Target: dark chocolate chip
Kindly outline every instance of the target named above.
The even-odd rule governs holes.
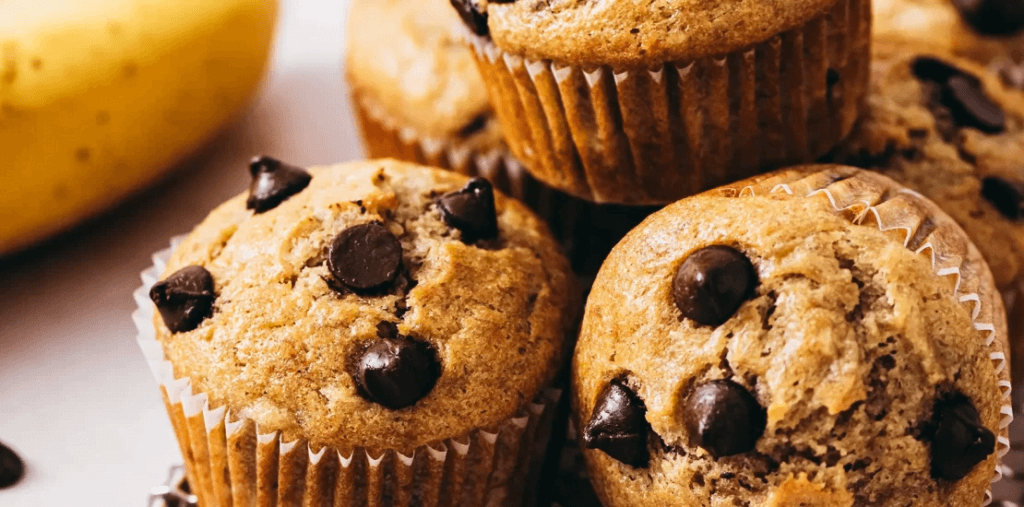
[[[583,432],[584,445],[589,449],[598,449],[624,464],[639,468],[646,468],[649,462],[649,451],[647,443],[649,427],[645,417],[646,409],[642,401],[620,380],[612,380],[598,395],[593,413]]]
[[[468,137],[480,131],[485,128],[490,117],[486,114],[482,114],[477,116],[458,131],[458,135],[463,138]]]
[[[248,209],[252,209],[257,213],[262,213],[274,208],[293,195],[298,193],[308,186],[312,177],[308,172],[301,168],[289,165],[270,157],[264,156],[256,156],[250,163],[250,170],[252,177],[249,196],[246,203]]]
[[[766,426],[766,412],[743,386],[729,380],[714,380],[697,386],[687,398],[685,404],[685,424],[696,444],[706,450],[716,458],[748,452],[754,449]]]
[[[443,219],[446,223],[462,232],[462,239],[464,243],[472,243],[479,240],[496,238],[498,234],[498,230],[493,187],[489,181],[480,177],[471,179],[463,189],[446,194],[437,199],[437,204]]]
[[[757,276],[749,259],[742,253],[731,247],[719,245],[714,245],[695,251],[680,265],[673,282],[673,295],[677,306],[684,316],[702,325],[716,326],[722,324],[732,316],[743,302],[751,296],[757,283]]]
[[[479,10],[476,0],[449,0],[467,26],[477,35],[482,36],[489,36],[488,18],[488,14]]]
[[[978,80],[967,76],[958,75],[950,77],[943,92],[943,104],[949,108],[956,123],[961,126],[972,127],[987,133],[999,133],[1004,131],[1006,127],[1006,121],[1005,114],[1002,108],[988,97]]]
[[[391,409],[395,410],[411,406],[431,391],[440,374],[440,364],[434,351],[425,343],[406,338],[383,339],[374,343],[363,352],[357,363],[357,384],[362,395],[372,401]]]
[[[1024,218],[1024,182],[1010,180],[1000,177],[985,177],[982,183],[982,195],[987,200],[1002,214],[1010,220],[1019,220]]]
[[[11,486],[18,482],[24,475],[24,464],[18,455],[11,449],[0,442],[0,490]]]
[[[939,84],[945,84],[952,76],[959,75],[970,75],[959,68],[940,59],[926,56],[920,56],[915,59],[911,65],[911,69],[916,78],[922,81],[927,81]]]
[[[975,466],[983,461],[995,451],[995,435],[989,429],[982,425],[979,414],[969,399],[962,394],[955,393],[943,396],[936,401],[929,427],[924,436],[930,442],[931,456],[931,474],[934,478],[956,481],[966,476]]]
[[[213,276],[204,268],[197,265],[190,265],[175,272],[165,279],[154,284],[149,293],[151,299],[155,304],[167,328],[173,333],[190,331],[199,326],[201,322],[212,315],[213,303],[215,299]]]
[[[394,280],[400,269],[402,261],[402,248],[398,239],[380,222],[370,222],[351,227],[342,231],[331,243],[328,254],[328,268],[334,277],[352,290],[367,290],[379,287]]]
[[[953,3],[966,21],[980,33],[988,35],[1010,35],[1024,30],[1024,1],[1018,0],[953,0]]]

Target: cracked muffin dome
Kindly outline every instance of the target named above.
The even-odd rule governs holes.
[[[987,265],[960,229],[932,203],[877,174],[841,166],[816,166],[770,174],[680,201],[649,217],[614,249],[594,281],[573,361],[573,403],[590,476],[605,507],[741,505],[755,507],[826,506],[981,506],[1006,443],[1009,387],[1005,369],[1005,319]]]
[[[573,296],[568,265],[545,226],[523,205],[492,190],[489,183],[444,171],[385,159],[304,170],[266,157],[252,161],[253,182],[249,193],[231,199],[212,212],[173,253],[162,277],[150,293],[159,311],[154,320],[158,338],[177,378],[190,377],[194,391],[208,394],[212,406],[226,406],[232,419],[249,418],[264,432],[281,430],[284,441],[305,440],[314,447],[328,445],[343,451],[355,448],[407,450],[498,424],[511,417],[551,385],[566,352],[573,320]]]

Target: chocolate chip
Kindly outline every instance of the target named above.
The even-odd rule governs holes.
[[[939,84],[945,84],[952,76],[959,75],[967,75],[966,72],[940,59],[926,56],[922,56],[915,58],[911,65],[911,69],[916,78],[922,81],[927,81]]]
[[[329,247],[327,263],[329,270],[335,278],[347,287],[354,290],[367,290],[377,288],[394,280],[399,272],[402,261],[402,248],[398,239],[381,222],[370,222],[347,228],[337,235]]]
[[[766,425],[766,412],[746,389],[738,384],[729,380],[714,380],[697,386],[685,401],[685,424],[696,444],[706,450],[716,458],[748,452],[754,449],[757,441],[764,432]]]
[[[357,363],[357,385],[362,395],[372,401],[391,409],[395,410],[411,406],[431,391],[440,374],[440,364],[434,351],[425,343],[406,338],[383,339],[374,343],[363,352]]]
[[[1024,182],[1010,180],[1000,177],[985,177],[982,183],[982,194],[1002,215],[1011,220],[1019,220],[1024,217]]]
[[[11,449],[0,442],[0,490],[11,486],[18,482],[24,475],[24,464],[18,455]]]
[[[742,253],[728,246],[714,245],[695,251],[680,265],[673,282],[673,294],[676,305],[685,317],[703,325],[716,326],[722,324],[732,316],[743,302],[751,296],[757,283],[757,276],[749,259]]]
[[[1020,0],[953,0],[953,2],[965,20],[980,33],[988,35],[1009,35],[1024,30],[1024,3]]]
[[[486,127],[490,116],[486,114],[480,114],[464,126],[458,131],[458,136],[465,138],[470,136],[480,131]]]
[[[642,401],[620,380],[613,380],[599,393],[593,413],[583,432],[584,445],[589,449],[598,449],[624,464],[639,468],[646,468],[649,462],[649,450],[647,444],[648,424],[645,418],[646,409]]]
[[[488,14],[479,10],[476,0],[449,0],[467,26],[477,35],[481,36],[485,36],[489,35],[488,18]]]
[[[462,242],[471,243],[484,239],[491,239],[497,237],[498,230],[493,188],[489,181],[480,177],[471,179],[463,189],[443,195],[436,201],[443,219],[446,223],[462,232]]]
[[[148,294],[157,307],[166,327],[173,333],[190,331],[199,326],[201,322],[212,315],[213,302],[215,301],[213,276],[204,268],[197,265],[190,265],[175,272],[162,281],[156,282]]]
[[[1004,131],[1006,127],[1006,121],[1005,114],[1001,107],[989,98],[985,93],[979,81],[965,76],[951,76],[947,83],[943,95],[943,104],[949,108],[957,124],[966,127],[973,127],[987,133],[999,133]]]
[[[939,85],[938,102],[948,110],[954,123],[961,127],[972,127],[987,133],[998,133],[1004,131],[1006,127],[1005,112],[985,92],[981,81],[977,77],[942,60],[930,57],[917,57],[911,65],[912,71],[918,79]],[[937,118],[942,115],[933,109]]]
[[[983,461],[995,451],[995,435],[981,423],[980,417],[976,409],[967,397],[959,393],[943,395],[935,402],[932,418],[923,436],[930,442],[931,456],[931,474],[934,478],[956,481],[966,476],[975,466]]]
[[[256,156],[250,163],[250,171],[253,179],[250,185],[250,194],[246,203],[248,209],[252,209],[257,213],[262,213],[278,206],[281,202],[298,193],[308,186],[312,177],[308,172],[301,168],[289,165],[270,157],[264,156]]]

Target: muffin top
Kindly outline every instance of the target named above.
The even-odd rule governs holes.
[[[549,59],[572,65],[590,64],[637,67],[674,61],[690,61],[701,57],[729,53],[766,40],[825,14],[838,0],[654,0],[650,1],[534,0],[501,1],[491,0],[452,0],[477,35],[490,34],[495,44],[503,50],[532,59]]]
[[[445,139],[454,136],[464,139],[474,137],[473,142],[489,146],[500,144],[502,137],[487,96],[487,92],[471,54],[459,37],[460,20],[446,0],[352,0],[349,13],[347,32],[346,74],[357,99],[362,101],[371,114],[393,120],[398,126],[415,129],[418,135]]]
[[[837,165],[782,172],[684,199],[651,216],[614,249],[594,282],[573,362],[574,409],[580,423],[590,473],[606,506],[762,505],[776,507],[798,505],[859,506],[920,505],[980,506],[997,463],[996,439],[1003,431],[1009,384],[990,354],[1006,347],[1005,319],[987,267],[961,230],[934,205],[877,174]]]
[[[841,163],[876,169],[933,200],[960,224],[978,247],[990,265],[1000,288],[1008,289],[1024,277],[1024,116],[1024,94],[1006,87],[998,77],[970,61],[938,53],[879,45],[876,49],[868,107],[858,126],[835,159]]]
[[[986,64],[998,58],[1024,58],[1024,4],[1014,1],[992,0],[873,0],[873,36],[881,43],[909,44],[955,54]]]
[[[235,197],[214,210],[175,250],[161,279],[151,293],[160,312],[155,318],[157,337],[178,378],[190,377],[195,391],[208,393],[212,406],[227,406],[233,418],[251,417],[263,431],[282,430],[286,439],[303,438],[316,445],[405,450],[497,424],[513,416],[551,383],[565,355],[573,320],[573,295],[568,265],[545,226],[521,203],[491,190],[487,181],[391,160],[365,161],[304,170],[265,157],[253,161],[254,182],[249,194]]]

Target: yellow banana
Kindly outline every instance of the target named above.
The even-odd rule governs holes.
[[[23,248],[95,214],[150,181],[197,148],[248,103],[266,66],[277,12],[277,0],[0,0],[0,255]]]

